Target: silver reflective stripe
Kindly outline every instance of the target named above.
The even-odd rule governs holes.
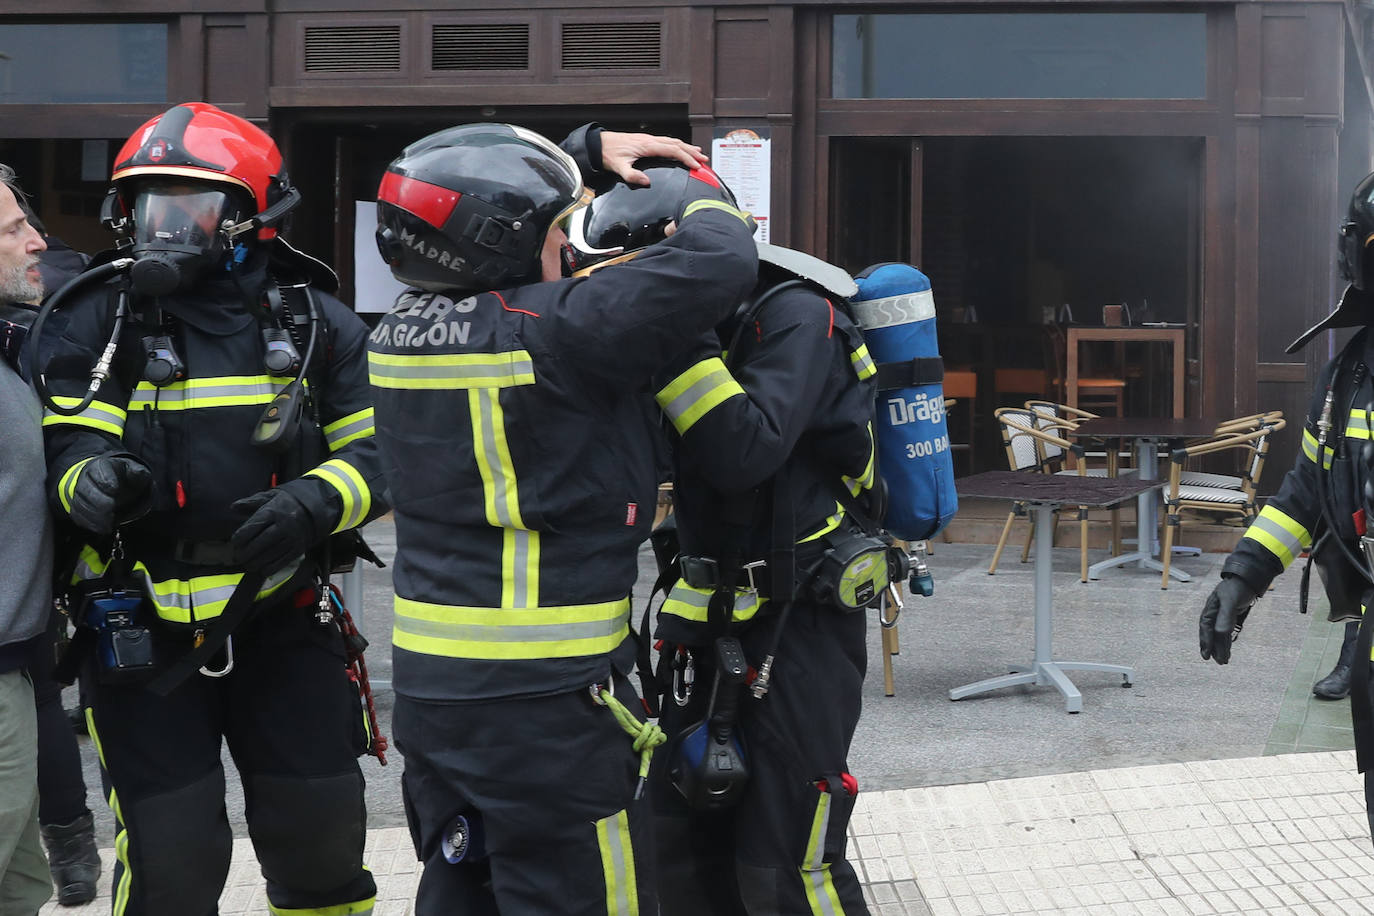
[[[932,290],[926,290],[864,301],[853,301],[852,306],[857,323],[865,330],[871,330],[902,325],[932,318],[936,315]]]
[[[196,384],[179,383],[159,389],[147,382],[140,382],[129,401],[130,410],[141,409],[145,406],[154,406],[160,409],[175,409],[189,407],[237,406],[267,404],[284,387],[288,380],[275,382],[264,377],[261,381],[209,384],[210,380],[194,380]]]
[[[1251,527],[1267,534],[1288,551],[1288,556],[1279,558],[1284,562],[1285,566],[1301,554],[1305,547],[1302,539],[1284,528],[1273,519],[1266,516],[1262,513],[1251,523]]]
[[[513,469],[505,467],[500,459],[503,442],[498,442],[494,416],[499,408],[498,394],[487,390],[476,390],[471,393],[472,403],[476,406],[479,420],[476,434],[480,439],[482,448],[478,458],[484,464],[492,489],[492,505],[497,525],[504,528],[520,528],[524,525],[511,510],[511,504],[518,496],[513,475]]]
[[[441,387],[467,388],[472,387],[501,387],[533,383],[533,363],[528,353],[520,351],[511,353],[474,355],[464,362],[445,361],[443,356],[419,357],[406,357],[404,362],[388,359],[386,354],[371,354],[373,383],[386,387],[407,387],[403,385],[389,385],[390,380],[439,381],[453,384]]]
[[[325,436],[330,450],[334,451],[351,441],[364,435],[373,433],[375,427],[373,414],[370,409],[363,413],[359,418],[343,425],[326,429]]]
[[[602,638],[614,635],[624,627],[626,617],[617,617],[613,619],[575,623],[508,625],[469,624],[428,620],[406,615],[397,615],[394,624],[396,629],[416,636],[489,643],[530,643]]]
[[[675,425],[694,406],[704,397],[721,385],[735,380],[727,369],[722,365],[713,369],[661,407]]]
[[[818,802],[818,809],[813,822],[811,839],[807,851],[807,859],[803,868],[803,879],[808,885],[808,897],[814,912],[828,916],[843,916],[842,911],[836,909],[832,896],[834,889],[829,870],[824,861],[824,850],[831,808],[829,795],[823,792]]]
[[[532,534],[527,529],[509,529],[512,542],[511,557],[512,566],[511,571],[512,604],[517,607],[531,606],[534,597],[530,595],[530,585],[529,566]]]

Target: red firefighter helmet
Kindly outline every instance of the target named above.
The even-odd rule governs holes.
[[[258,216],[288,198],[300,199],[288,181],[280,151],[270,136],[252,123],[205,102],[181,103],[143,124],[125,143],[116,157],[112,178],[127,211],[132,209],[139,178],[184,179],[229,184],[250,196]],[[257,237],[263,240],[274,238],[278,223],[294,203],[272,215],[258,228]]]

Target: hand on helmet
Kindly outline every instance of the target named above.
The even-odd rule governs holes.
[[[1236,576],[1229,576],[1222,579],[1207,600],[1199,620],[1199,634],[1201,655],[1204,660],[1209,658],[1221,665],[1229,664],[1232,644],[1238,636],[1257,595],[1243,580]]]
[[[150,470],[135,457],[122,455],[105,455],[91,459],[80,467],[74,486],[67,499],[69,516],[76,525],[97,535],[110,535],[117,526],[139,518],[151,509],[153,478]]]
[[[701,148],[676,138],[639,133],[626,133],[603,130],[600,135],[603,168],[618,175],[627,183],[640,186],[647,186],[651,183],[647,175],[634,166],[637,160],[650,157],[673,159],[692,169],[707,163],[708,157]]]
[[[235,560],[249,571],[266,576],[281,569],[310,550],[329,533],[337,520],[326,506],[318,505],[308,481],[296,480],[272,489],[260,492],[236,501],[231,508],[247,518],[230,537]]]

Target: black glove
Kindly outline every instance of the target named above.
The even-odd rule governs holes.
[[[337,512],[331,511],[320,495],[316,481],[301,479],[240,499],[230,507],[247,518],[233,534],[231,540],[235,561],[249,571],[266,576],[281,569],[310,550],[330,533],[337,522]]]
[[[1208,598],[1199,620],[1200,651],[1203,659],[1212,659],[1222,666],[1230,661],[1232,643],[1239,634],[1246,618],[1257,596],[1256,592],[1239,577],[1233,575],[1223,578]]]
[[[103,455],[90,460],[81,467],[69,499],[69,516],[76,525],[97,535],[110,535],[117,526],[139,518],[151,509],[153,477],[147,466],[130,455]]]

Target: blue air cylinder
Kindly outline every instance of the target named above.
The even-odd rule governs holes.
[[[938,351],[935,307],[930,281],[924,273],[910,265],[890,262],[873,265],[854,277],[860,290],[850,299],[870,355],[879,368],[875,426],[879,472],[888,485],[889,499],[883,525],[897,537],[907,541],[927,540],[944,528],[958,511],[953,464],[943,402],[943,364]]]

